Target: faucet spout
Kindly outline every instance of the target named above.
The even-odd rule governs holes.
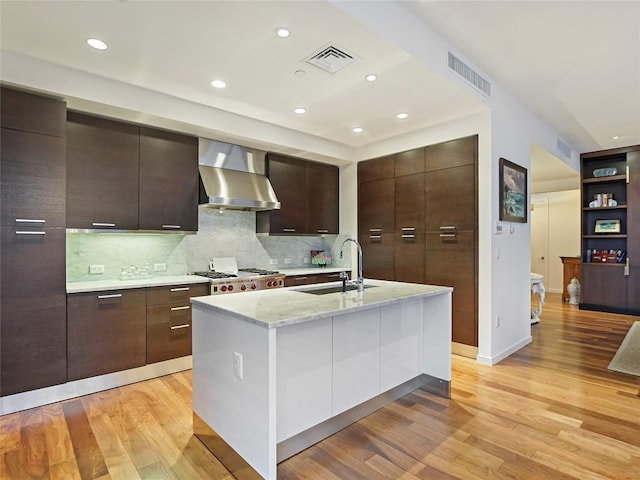
[[[344,246],[349,242],[353,242],[357,246],[358,254],[358,276],[357,283],[359,293],[364,291],[363,266],[363,255],[361,246],[358,241],[354,239],[349,238],[344,240],[341,246],[340,255],[341,259],[343,256]]]

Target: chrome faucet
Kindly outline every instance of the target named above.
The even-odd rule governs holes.
[[[363,267],[363,257],[362,250],[361,246],[358,241],[354,239],[349,238],[344,240],[341,246],[340,255],[341,260],[343,256],[344,245],[348,242],[353,242],[357,246],[358,252],[358,280],[357,278],[358,291],[362,293],[364,290]]]

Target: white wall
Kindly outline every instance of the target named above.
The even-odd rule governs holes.
[[[548,266],[549,270],[548,277],[544,281],[547,291],[561,293],[563,289],[563,268],[560,256],[580,256],[580,190],[575,190],[564,191],[535,194],[531,196],[531,203],[546,199],[548,206],[548,224],[546,229],[548,237]]]

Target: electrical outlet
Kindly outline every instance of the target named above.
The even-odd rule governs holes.
[[[89,273],[90,275],[99,274],[104,274],[105,270],[104,269],[104,265],[89,265]]]
[[[234,352],[233,368],[235,376],[238,378],[242,380],[243,378],[243,355],[237,352]]]
[[[163,272],[167,270],[167,264],[165,263],[154,263],[154,264],[153,268],[154,272]]]
[[[501,320],[499,315],[497,315],[495,321],[495,328],[499,328],[500,326],[500,320]]]
[[[276,265],[278,264],[278,260],[276,259],[270,259],[270,264],[272,265]]]
[[[289,264],[291,263],[291,259],[289,258],[285,258],[284,261],[285,264]]]

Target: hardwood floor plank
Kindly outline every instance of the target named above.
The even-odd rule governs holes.
[[[98,444],[92,431],[85,411],[81,400],[77,399],[61,403],[64,412],[80,475],[82,480],[88,480],[101,478],[109,474]]]
[[[79,469],[75,458],[71,458],[54,464],[50,464],[50,476],[51,480],[81,480]]]
[[[41,409],[45,426],[45,436],[48,455],[50,465],[54,465],[72,460],[75,462],[75,456],[63,410],[61,404],[53,404],[42,407]]]
[[[169,474],[164,467],[160,461],[147,465],[143,467],[139,470],[140,476],[142,480],[172,480]]]
[[[101,415],[95,415],[89,418],[89,422],[93,431],[108,470],[110,474],[113,478],[127,480],[139,480],[140,478],[136,468],[123,445],[116,431],[111,422],[110,416],[105,413]]]

